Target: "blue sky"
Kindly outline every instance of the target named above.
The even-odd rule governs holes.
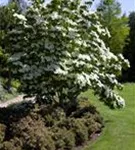
[[[124,12],[128,12],[135,11],[135,0],[119,0],[120,4],[121,3],[123,13]]]
[[[123,14],[124,13],[129,14],[129,12],[134,11],[135,11],[135,0],[118,0],[116,1],[120,2]],[[99,0],[95,0],[94,3],[94,7],[101,1]]]
[[[8,2],[8,0],[0,0],[0,4],[4,4]]]
[[[122,9],[123,13],[129,14],[128,13],[134,10],[135,12],[135,0],[118,0],[121,4]],[[4,4],[8,2],[8,0],[0,0],[0,4]],[[100,0],[95,0],[94,5],[95,7],[97,5]]]

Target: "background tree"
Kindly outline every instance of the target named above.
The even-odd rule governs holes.
[[[18,9],[17,4],[13,2],[14,3],[9,3],[8,5],[4,6],[0,6],[0,69],[1,67],[0,72],[0,77],[4,78],[3,79],[3,82],[6,84],[4,85],[7,90],[10,91],[11,83],[11,71],[10,64],[8,64],[8,57],[10,57],[11,52],[9,49],[8,52],[5,48],[7,43],[6,40],[6,36],[8,32],[8,31],[12,30],[14,22],[14,18],[13,15],[15,10],[17,13]]]
[[[129,40],[126,45],[124,49],[124,57],[128,59],[130,63],[130,67],[131,66],[128,70],[123,72],[123,77],[124,81],[128,81],[132,82],[130,81],[135,81],[135,12],[131,12],[129,16],[129,22],[130,32],[129,37],[128,35]]]
[[[109,46],[111,51],[116,54],[124,52],[123,51],[123,49],[125,45],[125,40],[127,37],[129,33],[128,23],[128,19],[125,15],[121,15],[121,7],[120,3],[119,3],[115,0],[101,0],[101,1],[98,7],[97,8],[98,12],[99,12],[101,17],[101,21],[104,26],[108,28],[109,31],[111,36],[109,40],[107,39],[105,39],[105,43]]]
[[[18,8],[21,10],[26,10],[27,7],[29,3],[29,0],[9,0],[9,3],[16,3]]]

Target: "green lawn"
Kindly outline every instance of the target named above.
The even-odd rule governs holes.
[[[95,106],[97,106],[97,107],[101,114],[104,118],[105,122],[105,127],[100,137],[96,140],[88,145],[84,150],[135,150],[135,84],[125,84],[124,87],[123,91],[120,92],[120,95],[124,97],[126,101],[126,106],[124,109],[116,110],[112,110],[105,106],[100,102],[99,102],[95,96],[94,97],[90,91],[89,91],[83,94],[88,97]]]

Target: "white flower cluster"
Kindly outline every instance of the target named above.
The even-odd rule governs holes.
[[[73,96],[89,88],[93,89],[100,97],[105,97],[109,104],[115,103],[119,106],[124,106],[124,102],[123,99],[116,95],[113,89],[119,84],[116,78],[119,74],[123,67],[127,67],[129,65],[122,55],[116,56],[109,51],[104,42],[100,37],[106,36],[110,37],[108,30],[103,28],[98,19],[98,17],[95,12],[91,12],[87,5],[77,0],[73,1],[73,0],[66,1],[62,0],[58,3],[55,3],[55,0],[52,0],[50,4],[45,6],[39,5],[36,8],[35,4],[28,8],[24,15],[20,14],[14,14],[14,17],[18,18],[16,23],[19,24],[19,22],[25,21],[25,24],[20,24],[19,26],[15,26],[13,30],[9,33],[9,38],[11,42],[16,34],[17,42],[11,43],[11,48],[14,54],[10,61],[18,68],[21,75],[20,79],[25,87],[29,88],[26,93],[29,92],[38,94],[39,90],[41,95],[52,93],[60,93],[60,91],[69,91],[70,95],[66,92],[68,97]],[[72,8],[74,2],[74,11]],[[83,5],[87,7],[82,7]],[[38,85],[38,89],[36,88]]]
[[[27,20],[24,15],[20,14],[14,13],[14,17],[15,17],[23,21],[26,21]]]

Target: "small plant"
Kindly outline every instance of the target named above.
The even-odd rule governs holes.
[[[66,115],[63,109],[60,107],[56,105],[48,105],[46,106],[42,105],[39,113],[41,114],[41,115],[44,119],[46,126],[52,127],[51,126],[55,125],[56,122],[61,120],[65,118],[66,116]]]
[[[6,141],[1,144],[0,145],[0,150],[13,150],[11,149],[16,150],[22,150],[21,145],[20,147],[21,143],[20,145],[21,141],[19,139],[15,138],[15,139],[10,140],[12,141]]]
[[[43,150],[41,149],[53,150],[55,149],[54,142],[51,137],[51,133],[46,129],[44,123],[40,117],[38,120],[33,119],[29,116],[28,116],[24,118],[23,118],[17,122],[11,124],[10,126],[11,126],[9,130],[11,132],[11,136],[18,137],[21,139],[22,143],[22,147],[27,150],[28,149],[34,149]]]
[[[0,81],[0,101],[4,100],[4,97],[6,92],[1,83]]]
[[[2,143],[5,137],[6,126],[4,124],[0,124],[0,143]]]
[[[75,119],[73,123],[72,123],[73,125],[72,129],[75,135],[76,143],[76,145],[81,145],[88,140],[88,130],[84,123],[82,119]]]
[[[61,128],[63,129],[56,127],[54,128],[53,129],[53,138],[55,142],[56,149],[64,149],[71,150],[75,145],[75,137],[74,133],[70,130],[65,129],[67,128]]]

